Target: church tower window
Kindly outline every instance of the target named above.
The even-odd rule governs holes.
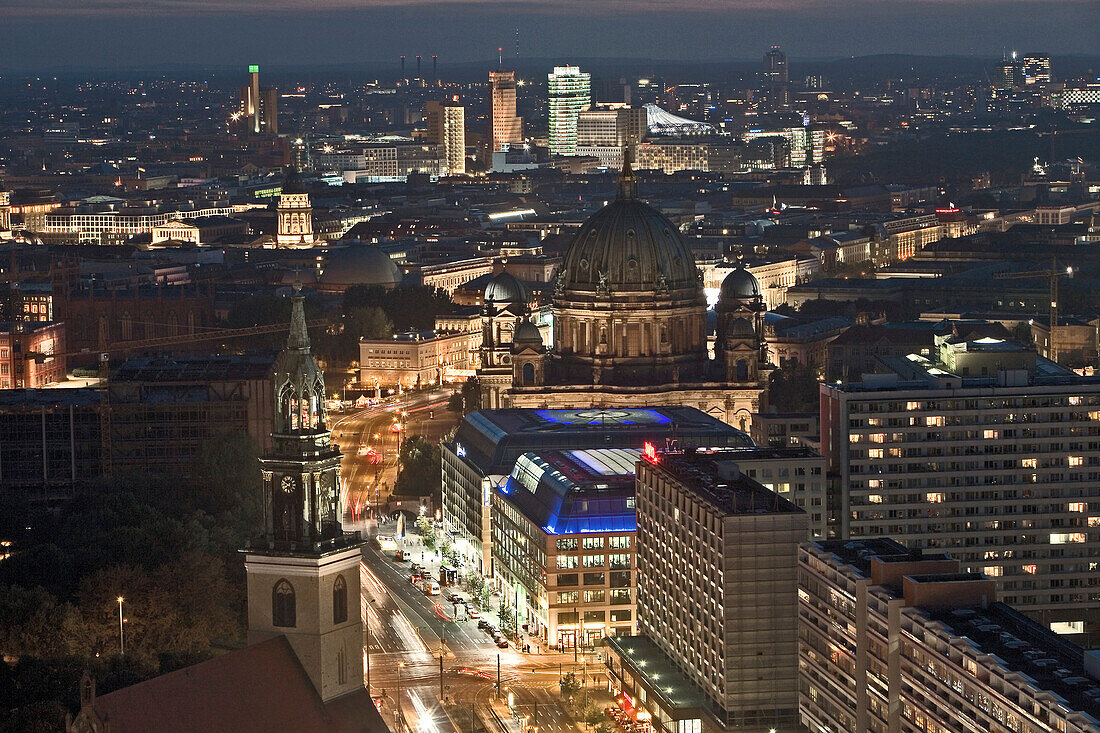
[[[343,576],[337,576],[333,589],[333,624],[337,624],[346,623],[348,616],[347,585]]]
[[[275,627],[296,627],[296,601],[294,589],[288,580],[283,578],[276,583],[272,591],[272,622]]]

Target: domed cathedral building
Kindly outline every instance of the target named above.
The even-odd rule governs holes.
[[[493,334],[493,358],[507,359],[493,375],[482,378],[483,407],[572,408],[678,405],[691,406],[748,431],[752,413],[764,409],[770,370],[764,345],[764,304],[758,281],[741,266],[725,279],[717,306],[718,332],[713,358],[707,345],[706,304],[702,280],[692,252],[676,226],[636,196],[636,182],[628,161],[621,176],[617,198],[590,218],[573,238],[557,274],[552,304],[554,348],[547,350],[536,330],[526,328],[526,312],[509,312],[515,338],[509,342],[504,323]],[[510,370],[512,380],[505,390],[499,386]],[[486,308],[497,308],[486,288]]]

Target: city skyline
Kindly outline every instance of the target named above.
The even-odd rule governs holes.
[[[153,64],[229,65],[255,62],[291,65],[388,62],[413,46],[440,55],[441,65],[493,58],[501,47],[506,57],[515,57],[517,27],[520,57],[650,58],[679,61],[749,60],[769,45],[781,45],[794,60],[888,53],[935,55],[998,56],[1005,50],[1041,50],[1056,54],[1095,54],[1100,48],[1087,17],[1100,18],[1092,3],[1072,1],[1053,5],[1021,0],[995,5],[986,2],[961,4],[930,2],[912,4],[836,2],[825,9],[807,9],[803,3],[781,1],[718,4],[707,0],[669,12],[645,9],[645,3],[626,3],[615,13],[567,2],[546,13],[527,3],[447,3],[433,11],[431,23],[425,23],[418,2],[376,5],[336,2],[319,9],[288,0],[262,13],[255,6],[210,1],[197,8],[162,2],[135,14],[131,2],[77,4],[62,0],[42,6],[17,0],[6,7],[14,33],[0,69],[25,70],[73,65],[114,68]],[[376,27],[389,29],[366,46],[355,41]],[[64,46],[41,42],[49,38],[66,38]]]

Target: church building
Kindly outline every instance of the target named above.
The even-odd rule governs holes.
[[[570,244],[556,278],[552,306],[554,344],[549,350],[529,318],[527,298],[521,283],[504,272],[490,280],[484,294],[482,366],[478,373],[483,408],[578,408],[689,405],[747,432],[752,414],[764,410],[770,366],[764,344],[764,304],[759,282],[741,266],[725,277],[716,309],[718,324],[713,356],[707,344],[706,303],[701,276],[690,248],[674,224],[636,196],[636,180],[627,161],[620,179],[618,197],[584,223]]]
[[[67,733],[100,733],[220,731],[345,731],[349,733],[389,733],[364,684],[364,641],[361,611],[360,567],[362,543],[358,532],[343,532],[340,520],[340,453],[328,427],[325,411],[323,374],[312,355],[299,284],[293,297],[291,328],[286,348],[275,363],[275,414],[271,450],[260,460],[263,482],[263,527],[243,552],[247,577],[248,647],[97,697],[94,680],[86,675],[80,686],[81,712],[66,722]]]

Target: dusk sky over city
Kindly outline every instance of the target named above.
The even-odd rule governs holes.
[[[669,4],[640,0],[617,2],[452,2],[344,0],[251,2],[155,0],[140,3],[129,0],[55,0],[46,3],[10,0],[0,3],[7,17],[8,41],[0,59],[0,70],[82,64],[112,67],[154,64],[218,65],[260,60],[270,64],[368,63],[388,60],[400,53],[439,53],[442,63],[490,58],[499,45],[514,53],[514,29],[518,26],[523,57],[619,57],[682,60],[754,59],[761,44],[781,44],[791,49],[793,58],[824,58],[885,53],[999,55],[1002,50],[1056,47],[1060,53],[1088,54],[1098,52],[1099,5],[1088,0],[924,2],[845,0],[809,3],[798,0],[691,0]]]

